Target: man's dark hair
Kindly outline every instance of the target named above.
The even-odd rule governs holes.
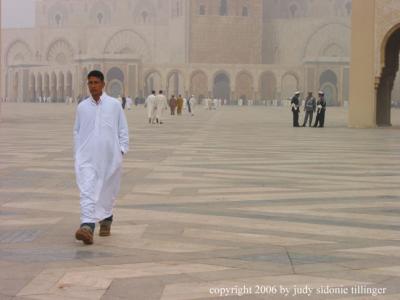
[[[159,93],[162,94],[163,92],[164,91],[160,90]]]
[[[155,94],[156,93],[155,90],[152,90],[152,94]]]
[[[91,78],[89,77],[94,77],[100,79],[102,81],[104,81],[104,76],[102,72],[97,70],[94,70],[88,73],[90,74],[87,75],[87,79]]]

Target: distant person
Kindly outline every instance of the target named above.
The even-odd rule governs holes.
[[[91,96],[80,103],[77,108],[74,130],[75,167],[77,184],[80,191],[81,223],[80,227],[75,234],[76,239],[88,245],[93,243],[93,238],[96,222],[100,222],[99,236],[109,236],[113,219],[113,209],[120,186],[122,159],[123,155],[127,153],[129,148],[129,139],[128,128],[124,112],[119,101],[107,95],[103,90],[105,86],[104,75],[99,71],[90,71],[87,77],[89,89]]]
[[[322,128],[324,127],[325,117],[326,106],[326,102],[323,91],[321,91],[317,94],[319,94],[319,99],[317,102],[317,114],[315,122],[313,127],[318,127]]]
[[[169,101],[169,103],[170,111],[171,115],[175,115],[175,113],[177,105],[177,98],[176,100],[175,95],[172,95]]]
[[[299,96],[300,98],[300,93],[298,90],[294,95],[291,100],[291,108],[293,115],[293,127],[299,127],[299,113],[300,109],[299,102],[300,104]]]
[[[122,96],[122,105],[123,111],[125,109],[126,105],[126,103],[127,101],[125,96]]]
[[[191,116],[194,116],[194,110],[197,102],[193,94],[189,100],[189,104],[188,107],[190,108],[189,113],[191,113]]]
[[[128,110],[132,110],[131,109],[133,103],[133,100],[129,97],[127,97],[126,100],[126,105]]]
[[[177,99],[177,114],[180,115],[182,114],[183,104],[183,99],[181,95],[179,95]]]
[[[305,127],[307,122],[308,120],[309,122],[309,126],[310,128],[312,123],[313,117],[313,115],[316,110],[316,100],[313,96],[312,92],[309,92],[307,97],[305,103],[304,109],[305,113],[304,121],[302,127]]]
[[[156,123],[159,124],[163,124],[163,112],[168,109],[168,105],[166,96],[164,95],[162,90],[160,90],[158,95],[156,97]]]
[[[149,125],[153,123],[155,119],[156,101],[156,92],[153,90],[151,94],[147,97],[145,101],[144,106],[146,108]]]

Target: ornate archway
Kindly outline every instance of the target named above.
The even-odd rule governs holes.
[[[240,98],[240,99],[244,100],[245,103],[247,103],[247,100],[253,99],[254,92],[253,89],[253,79],[251,75],[247,72],[243,71],[237,75],[236,80],[235,89],[235,93],[238,99]]]
[[[153,90],[157,92],[158,90],[162,89],[162,79],[161,75],[158,71],[154,70],[150,70],[145,76],[144,89],[145,94],[144,96],[146,97],[151,94],[151,93]]]
[[[190,94],[195,96],[195,97],[199,102],[203,99],[207,97],[208,97],[208,86],[207,82],[208,82],[207,76],[203,71],[197,70],[192,73],[190,81]]]
[[[338,96],[337,77],[335,73],[331,70],[325,70],[320,76],[320,90],[324,91],[326,103],[330,106],[335,106],[339,105]]]
[[[290,99],[293,95],[295,91],[299,89],[299,80],[297,76],[295,74],[291,73],[286,73],[282,78],[282,90],[281,88],[282,94],[282,100],[286,100]]]
[[[124,55],[128,55],[132,58],[140,59],[145,62],[151,61],[151,50],[147,42],[144,38],[134,31],[130,30],[122,30],[113,35],[108,41],[104,49],[104,54],[112,54],[118,56]]]
[[[107,72],[106,77],[107,86],[106,87],[107,93],[111,96],[116,98],[118,97],[122,97],[125,93],[124,84],[125,76],[123,72],[120,68],[116,67],[113,67]]]
[[[185,92],[184,87],[184,78],[181,72],[177,70],[172,70],[167,76],[167,90],[165,94],[169,97],[172,95],[180,95],[178,94],[184,95]]]
[[[261,73],[263,74],[260,77],[260,100],[265,100],[269,101],[271,100],[275,100],[276,98],[277,81],[275,75],[271,72],[266,71],[268,72]]]
[[[218,71],[214,77],[213,84],[213,97],[216,98],[224,100],[225,99],[229,101],[231,100],[231,94],[230,79],[228,75],[223,71]]]

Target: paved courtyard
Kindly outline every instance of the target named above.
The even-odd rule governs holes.
[[[131,152],[125,157],[123,182],[115,213],[111,237],[101,238],[96,234],[94,246],[86,246],[74,240],[74,233],[79,224],[79,200],[74,175],[72,153],[72,130],[75,107],[62,104],[28,104],[2,103],[2,120],[0,127],[0,299],[105,299],[172,300],[195,299],[400,299],[400,128],[357,130],[346,128],[346,112],[340,108],[330,108],[327,113],[327,128],[290,128],[291,114],[287,108],[244,107],[227,107],[213,112],[198,108],[195,116],[167,117],[164,125],[156,126],[147,125],[143,107],[126,112],[130,128]],[[394,123],[400,119],[400,111],[393,111]]]

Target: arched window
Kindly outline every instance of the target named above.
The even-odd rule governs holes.
[[[56,14],[55,19],[55,23],[58,27],[61,26],[62,20],[62,18],[60,14]]]
[[[228,5],[227,0],[221,0],[220,4],[219,15],[222,16],[227,16],[228,14]]]
[[[104,18],[104,17],[103,13],[100,13],[100,11],[97,15],[98,24],[101,24],[99,25],[103,24]]]
[[[248,7],[246,6],[245,5],[242,9],[242,15],[243,17],[247,17],[249,15],[248,11]]]
[[[199,7],[199,15],[205,15],[205,5],[203,4],[202,3]]]

